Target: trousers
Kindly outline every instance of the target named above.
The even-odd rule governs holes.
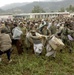
[[[8,60],[10,60],[11,53],[10,49],[6,51],[3,51],[5,52],[0,51],[0,55],[1,55],[6,53],[7,55]]]

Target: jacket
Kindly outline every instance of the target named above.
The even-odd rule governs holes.
[[[0,33],[0,50],[3,52],[8,50],[13,46],[11,44],[12,42],[10,37],[9,34],[2,33],[1,35]]]

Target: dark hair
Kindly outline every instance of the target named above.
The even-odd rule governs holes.
[[[31,22],[27,22],[27,25],[31,24],[29,23]]]
[[[14,24],[15,27],[17,27],[17,24]]]
[[[67,22],[65,22],[65,27],[67,27],[71,25]]]
[[[1,32],[2,33],[6,33],[6,29],[2,29]]]
[[[8,25],[7,21],[6,23],[5,21],[5,25]]]

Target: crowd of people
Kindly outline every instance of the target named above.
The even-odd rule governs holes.
[[[40,19],[35,19],[37,20],[33,19],[35,20],[20,18],[14,18],[13,21],[9,20],[3,21],[4,20],[0,21],[0,62],[1,60],[1,55],[5,53],[7,54],[8,60],[10,62],[12,61],[10,57],[11,57],[11,53],[12,51],[13,45],[15,45],[17,49],[18,55],[22,54],[24,51],[25,49],[27,53],[28,52],[31,50],[34,50],[32,51],[36,54],[34,55],[41,55],[44,49],[46,50],[46,52],[45,56],[49,56],[47,57],[52,56],[54,58],[55,58],[57,50],[55,50],[51,47],[50,43],[49,43],[51,39],[55,36],[57,38],[62,40],[62,41],[65,45],[64,49],[61,48],[59,51],[62,52],[66,47],[68,48],[68,52],[71,53],[72,53],[73,49],[73,45],[72,43],[74,40],[74,17],[54,17],[56,18]],[[14,48],[13,50],[15,51]]]

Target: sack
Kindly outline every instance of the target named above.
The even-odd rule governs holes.
[[[40,42],[40,44],[34,44],[34,51],[35,53],[39,53],[39,55],[42,51],[43,46]]]
[[[61,39],[59,39],[54,36],[53,36],[51,40],[49,40],[49,43],[51,47],[55,50],[59,50],[63,48],[64,46],[64,44]]]
[[[21,30],[17,29],[15,29],[13,34],[13,38],[19,38],[21,36],[22,32]]]

